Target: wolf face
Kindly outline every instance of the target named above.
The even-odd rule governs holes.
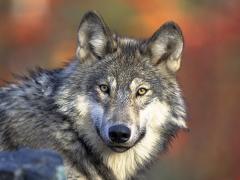
[[[80,62],[74,71],[67,86],[66,90],[62,90],[64,98],[71,98],[72,103],[71,110],[76,112],[75,117],[79,131],[83,133],[85,128],[85,137],[87,141],[97,149],[107,147],[114,152],[124,152],[137,146],[137,144],[145,139],[150,139],[150,146],[156,146],[164,142],[164,138],[160,138],[164,133],[164,128],[171,124],[179,128],[186,128],[185,119],[185,109],[181,94],[176,81],[175,75],[180,66],[181,57],[183,48],[183,39],[181,30],[175,23],[171,22],[165,24],[158,29],[149,39],[143,40],[127,39],[111,33],[101,17],[95,13],[86,13],[80,24],[78,34],[78,46],[76,54]],[[84,119],[84,123],[79,120]]]

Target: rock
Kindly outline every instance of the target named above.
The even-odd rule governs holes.
[[[61,157],[56,153],[52,151],[46,150],[40,150],[22,149],[22,150],[11,152],[0,152],[0,180],[66,180],[66,177],[64,171],[63,161]]]

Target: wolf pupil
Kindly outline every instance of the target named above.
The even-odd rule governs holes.
[[[144,96],[142,95],[146,94],[147,90],[146,88],[140,88],[139,90],[138,88],[137,95],[138,96]]]
[[[100,85],[100,90],[105,93],[108,93],[109,91],[109,89],[107,85]]]

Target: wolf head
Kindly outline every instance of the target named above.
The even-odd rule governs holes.
[[[186,128],[185,117],[185,109],[180,90],[176,81],[176,73],[180,67],[181,59],[183,48],[183,37],[179,26],[172,22],[165,23],[149,38],[145,40],[138,40],[129,38],[121,37],[111,32],[101,17],[94,12],[89,12],[83,17],[78,30],[78,44],[76,55],[78,60],[68,70],[71,76],[66,81],[63,89],[61,89],[62,97],[61,102],[62,106],[62,110],[73,116],[75,127],[80,133],[85,135],[86,141],[95,146],[109,149],[113,152],[124,152],[141,145],[145,142],[142,148],[157,147],[162,145],[167,141],[165,136],[173,126],[174,130],[182,128]]]

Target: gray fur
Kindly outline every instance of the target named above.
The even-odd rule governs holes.
[[[18,84],[10,84],[0,89],[0,150],[15,150],[22,147],[39,148],[47,148],[55,150],[63,156],[69,179],[131,179],[135,178],[155,159],[157,155],[165,150],[170,141],[176,134],[179,129],[186,128],[185,119],[185,108],[181,93],[176,80],[176,73],[179,68],[183,46],[183,38],[180,28],[174,23],[166,23],[150,38],[146,40],[138,40],[125,38],[112,34],[100,16],[93,12],[89,12],[84,16],[79,28],[78,39],[77,58],[61,69],[48,71],[39,69],[36,73],[32,73],[29,77],[21,79]],[[132,129],[132,136],[126,144],[120,145],[127,148],[121,152],[109,146],[116,146],[108,140],[108,127],[121,122]],[[135,96],[139,86],[148,88],[146,95],[141,97]],[[110,89],[109,94],[102,93],[99,89],[99,84],[107,84]],[[149,112],[153,111],[154,116],[150,113],[151,121],[147,118]]]

